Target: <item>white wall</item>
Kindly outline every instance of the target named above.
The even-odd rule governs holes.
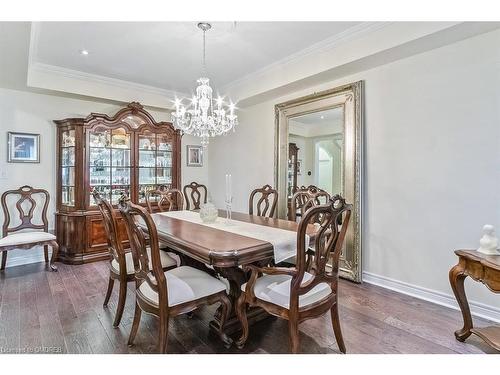
[[[51,202],[48,213],[50,230],[54,228],[54,220],[56,189],[55,159],[56,151],[56,127],[51,120],[72,117],[85,117],[92,112],[99,112],[111,115],[126,104],[121,105],[33,93],[0,88],[0,192],[26,184],[47,189],[51,196]],[[7,163],[7,135],[9,131],[36,133],[41,135],[40,164],[29,164]],[[203,183],[208,183],[208,158],[205,154],[205,162],[203,167],[186,167],[186,144],[199,144],[198,138],[185,135],[182,139],[182,169],[181,173],[183,185],[192,181]],[[17,251],[9,254],[7,266],[24,262],[16,257],[24,255],[27,262],[38,258],[27,252],[21,253]],[[170,121],[170,113],[151,110],[150,112],[157,121]],[[0,212],[0,223],[3,223],[3,212]],[[6,172],[6,178],[1,178],[2,171]]]
[[[457,261],[453,249],[477,247],[483,224],[492,223],[500,231],[500,88],[500,31],[495,31],[331,82],[312,87],[239,110],[239,126],[235,133],[215,140],[211,145],[209,181],[215,203],[222,207],[224,192],[224,173],[231,172],[234,179],[235,210],[246,210],[248,194],[252,189],[265,183],[274,184],[274,104],[358,80],[365,80],[365,149],[363,253],[363,271],[449,295],[448,269]],[[500,308],[500,299],[480,285],[467,281],[469,300]]]

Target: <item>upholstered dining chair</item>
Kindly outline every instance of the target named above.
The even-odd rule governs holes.
[[[192,182],[189,184],[184,186],[183,190],[186,201],[186,210],[196,210],[201,208],[201,204],[207,203],[208,190],[206,186],[202,184],[198,184],[197,182]]]
[[[187,266],[182,266],[165,271],[161,268],[160,251],[158,247],[158,235],[155,223],[150,215],[143,207],[133,204],[127,197],[122,197],[119,203],[119,208],[125,220],[134,262],[136,286],[136,301],[134,318],[129,338],[128,344],[132,345],[139,326],[142,311],[154,315],[159,318],[160,323],[159,332],[159,353],[165,353],[167,348],[168,325],[170,317],[190,312],[203,305],[220,302],[222,307],[221,316],[221,323],[219,334],[226,346],[231,346],[232,340],[223,333],[224,324],[231,309],[231,303],[226,293],[226,285],[221,281],[198,269]],[[150,241],[151,251],[147,252],[146,241],[148,237]]]
[[[154,213],[154,206],[156,206],[160,212],[178,210],[183,210],[184,206],[184,197],[183,193],[179,190],[174,188],[169,189],[164,186],[160,186],[157,190],[151,190],[147,191],[145,196],[148,209],[149,213]]]
[[[103,219],[103,223],[107,239],[110,256],[109,268],[110,272],[108,286],[103,306],[107,307],[114,285],[115,280],[119,280],[119,294],[116,315],[112,326],[117,327],[120,323],[123,313],[126,301],[127,283],[134,280],[134,266],[131,252],[126,252],[118,235],[118,225],[114,210],[111,204],[106,199],[105,201],[95,189],[92,194]],[[161,267],[164,269],[176,268],[177,262],[165,252],[161,251],[159,256]]]
[[[295,353],[299,352],[299,334],[298,325],[302,321],[320,316],[330,310],[333,329],[340,351],[345,354],[346,350],[341,331],[338,309],[338,279],[339,259],[347,229],[352,208],[341,196],[337,195],[329,199],[328,203],[312,207],[305,214],[299,225],[297,235],[297,243],[296,266],[291,268],[275,267],[258,267],[254,265],[245,266],[246,270],[251,271],[249,281],[241,286],[242,293],[237,302],[236,312],[243,328],[241,337],[236,344],[239,348],[243,347],[248,337],[249,332],[246,311],[248,305],[261,307],[269,313],[288,320],[290,350]],[[306,269],[306,229],[315,216],[321,216],[322,220],[314,236],[314,246],[317,253],[309,273]],[[341,227],[338,224],[340,216],[344,216]]]
[[[258,188],[252,191],[249,198],[249,214],[254,216],[254,207],[256,210],[256,215],[259,216],[269,217],[273,217],[275,212],[276,206],[278,199],[278,192],[269,185],[268,184],[261,187],[263,188]],[[258,198],[257,202],[254,201]]]
[[[16,249],[29,249],[39,246],[44,246],[44,252],[45,262],[48,263],[52,271],[58,271],[54,263],[57,258],[59,247],[55,235],[48,233],[48,227],[47,210],[50,199],[49,193],[43,189],[38,189],[25,185],[18,189],[5,191],[1,197],[1,203],[4,214],[4,222],[2,228],[2,237],[0,240],[0,250],[2,257],[0,270],[4,270],[6,265],[8,251]],[[18,224],[10,225],[16,210],[19,216],[17,220]],[[52,247],[52,255],[49,264],[48,250],[48,246]],[[37,209],[37,203],[42,207],[41,212]],[[11,199],[16,200],[13,209]],[[19,232],[27,229],[31,231]],[[39,219],[34,217],[39,215]]]

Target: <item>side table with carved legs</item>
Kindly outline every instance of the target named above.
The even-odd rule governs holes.
[[[500,255],[488,255],[480,253],[474,250],[456,250],[455,253],[459,258],[459,262],[449,271],[449,278],[452,289],[459,305],[462,313],[464,324],[460,330],[455,331],[456,340],[463,341],[468,338],[471,334],[475,334],[481,338],[489,345],[500,352],[500,326],[492,326],[480,328],[473,328],[473,324],[469,306],[466,296],[464,286],[465,277],[469,276],[474,280],[482,283],[494,293],[500,293]]]

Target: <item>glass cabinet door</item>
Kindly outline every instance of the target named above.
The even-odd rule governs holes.
[[[89,192],[95,188],[102,196],[113,204],[117,204],[122,194],[129,194],[131,181],[131,152],[130,135],[124,128],[113,129],[113,130],[97,128],[89,133]],[[89,199],[90,205],[96,205],[91,194]]]
[[[172,144],[171,139],[163,135],[157,135],[151,132],[145,132],[144,134],[140,134],[138,138],[138,152],[139,156],[138,165],[138,176],[139,182],[138,186],[139,198],[139,203],[145,203],[145,191],[157,189],[160,185],[164,185],[168,188],[172,187]]]
[[[61,130],[60,164],[61,168],[61,204],[68,206],[75,206],[75,130],[73,129]]]

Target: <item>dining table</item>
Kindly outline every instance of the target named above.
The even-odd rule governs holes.
[[[269,231],[266,227],[293,232],[292,236],[296,238],[298,223],[292,221],[233,212],[230,220],[225,218],[226,210],[219,210],[218,225],[206,225],[195,222],[193,214],[189,216],[190,220],[183,219],[183,215],[167,212],[151,214],[156,226],[160,242],[180,256],[182,264],[198,268],[219,277],[226,279],[229,285],[228,295],[232,303],[232,307],[229,318],[224,325],[224,332],[229,335],[241,330],[241,326],[235,312],[236,303],[241,293],[241,287],[249,278],[243,266],[251,264],[262,266],[271,264],[275,257],[274,247],[272,243],[255,237],[262,237],[258,235],[252,236],[239,234],[232,226],[242,225],[253,230]],[[259,308],[251,308],[247,313],[249,324],[253,324],[270,316]],[[217,331],[220,327],[221,309],[219,308],[210,324],[210,329]],[[313,238],[315,230],[314,226],[310,225],[307,230],[307,235]],[[249,226],[241,223],[254,224]],[[294,250],[297,243],[293,242]]]

